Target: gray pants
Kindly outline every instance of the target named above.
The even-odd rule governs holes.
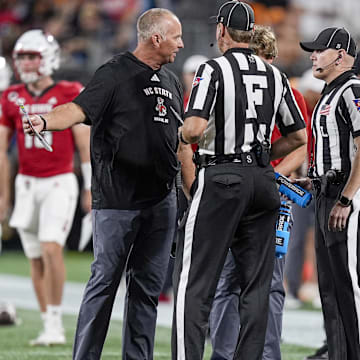
[[[308,208],[302,208],[296,205],[292,206],[293,224],[291,231],[291,238],[289,244],[288,252],[286,256],[285,275],[287,280],[288,292],[294,297],[298,298],[298,293],[302,280],[302,273],[304,262],[304,258],[306,234],[311,227],[314,227],[315,213],[315,201],[312,201]]]
[[[236,263],[231,251],[229,251],[218,284],[209,319],[211,341],[213,349],[211,360],[226,360],[233,359],[234,352],[236,347],[240,326],[239,303],[240,288]],[[285,294],[283,283],[284,258],[280,259],[276,258],[275,261],[270,292],[268,322],[266,332],[265,344],[263,354],[263,360],[281,360],[280,344],[282,327],[282,317]]]
[[[92,214],[93,221],[94,260],[91,266],[91,277],[86,287],[79,314],[74,344],[73,359],[80,360],[96,360],[100,359],[103,346],[108,328],[114,301],[123,272],[126,265],[126,275],[127,287],[125,303],[123,329],[122,356],[123,360],[153,359],[154,338],[156,323],[158,298],[164,283],[169,260],[170,251],[175,231],[176,217],[176,204],[175,191],[172,191],[167,197],[157,204],[144,210],[114,210],[110,209],[94,210]]]

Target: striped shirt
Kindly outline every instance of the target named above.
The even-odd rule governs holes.
[[[323,175],[330,169],[343,171],[349,173],[351,169],[351,163],[356,150],[353,139],[360,135],[360,81],[351,71],[347,71],[338,77],[325,87],[321,97],[314,110],[312,118],[312,133],[315,145],[313,158],[314,164],[314,176],[319,176]]]
[[[234,48],[225,52],[223,56],[206,62],[199,67],[195,76],[189,102],[186,111],[185,117],[196,116],[208,120],[208,124],[203,137],[199,143],[199,154],[219,155],[249,152],[258,143],[266,142],[270,144],[271,135],[276,122],[282,136],[305,127],[303,118],[294,98],[287,79],[277,68],[264,62],[249,49],[241,48]]]

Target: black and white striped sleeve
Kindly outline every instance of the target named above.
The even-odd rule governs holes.
[[[340,107],[344,120],[349,124],[352,135],[354,138],[360,136],[360,83],[358,84],[353,84],[349,87],[343,92],[341,101],[340,102]]]
[[[306,127],[304,119],[299,108],[297,104],[289,83],[285,75],[282,74],[283,95],[281,99],[280,104],[276,118],[276,123],[282,135],[285,136],[289,133],[299,130]]]
[[[185,118],[192,116],[200,117],[208,120],[216,99],[216,95],[218,83],[216,80],[216,72],[213,67],[208,64],[209,63],[205,63],[200,65],[198,69],[194,78],[191,92],[188,104],[186,109]]]

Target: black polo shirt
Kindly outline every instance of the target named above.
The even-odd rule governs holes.
[[[93,209],[142,209],[157,203],[167,195],[173,186],[173,179],[178,169],[177,152],[177,131],[179,124],[173,110],[183,115],[182,90],[179,80],[172,72],[163,67],[156,71],[136,58],[133,54],[127,52],[116,56],[97,70],[89,84],[73,102],[81,107],[86,115],[86,123],[92,125],[91,138],[92,186]]]

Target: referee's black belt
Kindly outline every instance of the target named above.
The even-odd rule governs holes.
[[[198,153],[194,153],[193,159],[195,164],[198,168],[201,168],[215,165],[220,164],[233,163],[237,164],[241,166],[258,166],[255,154],[252,152],[245,152],[241,153],[222,155],[206,155],[208,154],[199,155]]]
[[[312,182],[315,189],[316,190],[322,190],[326,187],[330,185],[341,186],[339,185],[344,185],[349,175],[347,172],[345,172],[337,170],[330,169],[323,175],[319,177],[312,178]]]

